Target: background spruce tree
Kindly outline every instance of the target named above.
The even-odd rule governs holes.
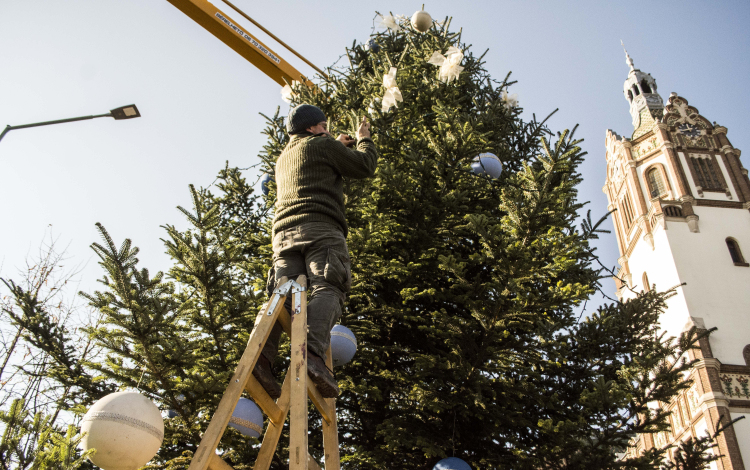
[[[429,469],[441,458],[455,454],[477,468],[659,468],[667,449],[617,461],[634,433],[668,430],[667,414],[658,407],[687,386],[679,380],[691,363],[683,358],[698,336],[694,331],[675,341],[659,336],[657,322],[667,294],[650,291],[625,304],[614,302],[583,318],[585,301],[598,288],[603,272],[589,243],[600,230],[589,218],[575,225],[583,204],[577,200],[578,167],[584,155],[572,132],[552,133],[543,121],[521,119],[521,110],[507,92],[513,81],[493,79],[447,20],[422,34],[396,19],[394,29],[372,35],[379,51],[355,43],[346,52],[346,62],[315,90],[295,85],[293,101],[319,105],[330,119],[329,129],[354,134],[362,115],[369,115],[381,159],[374,179],[347,181],[345,190],[354,281],[342,322],[356,333],[360,349],[352,362],[335,372],[343,392],[337,404],[344,469]],[[255,195],[239,169],[226,166],[210,189],[191,189],[193,208],[178,208],[190,223],[186,231],[167,225],[164,243],[175,264],[165,273],[152,274],[138,266],[137,251],[130,239],[118,244],[101,225],[102,242],[92,245],[104,270],[103,290],[83,295],[102,315],[102,322],[85,330],[98,352],[94,358],[81,353],[76,332],[56,323],[51,309],[35,293],[6,280],[15,303],[5,308],[28,344],[49,355],[54,362],[53,379],[66,391],[58,405],[79,414],[97,399],[117,389],[135,388],[177,416],[165,421],[165,441],[153,463],[158,468],[186,468],[242,352],[265,298],[266,276],[271,263],[270,233],[275,190],[263,199]],[[258,444],[229,429],[219,448],[236,469],[251,468]],[[280,110],[268,118],[267,141],[259,157],[269,173],[288,140]],[[450,84],[440,80],[439,68],[428,62],[436,51],[445,55],[451,46],[462,50],[462,70]],[[477,175],[469,169],[474,157],[483,152],[495,153],[506,167],[499,180]],[[383,112],[383,77],[393,68],[403,102]],[[682,450],[687,468],[701,468],[707,460]],[[273,468],[285,468],[285,449],[280,449]],[[322,456],[317,433],[312,433],[313,455]],[[279,356],[276,366],[282,370],[286,359]]]

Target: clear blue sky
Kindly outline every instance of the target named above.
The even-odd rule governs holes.
[[[141,263],[153,272],[170,267],[159,238],[165,236],[161,224],[185,225],[175,206],[190,206],[187,185],[208,186],[227,159],[232,166],[248,167],[258,162],[257,155],[263,143],[261,112],[272,114],[279,105],[285,113],[289,106],[280,100],[279,86],[164,0],[43,0],[5,1],[0,8],[0,125],[14,125],[104,112],[121,105],[136,103],[144,117],[122,122],[104,119],[10,132],[0,144],[0,276],[11,276],[51,229],[63,245],[69,244],[70,265],[88,263],[81,274],[81,287],[90,290],[101,273],[88,246],[98,239],[93,223],[102,222],[118,243],[128,236],[141,248]],[[750,106],[746,92],[750,70],[750,2],[660,1],[613,2],[600,0],[567,2],[535,1],[428,2],[424,8],[436,19],[453,16],[452,28],[463,28],[463,38],[478,54],[489,48],[485,65],[498,80],[511,70],[518,83],[513,89],[526,113],[543,116],[560,107],[550,124],[555,131],[581,124],[577,133],[589,155],[581,170],[585,179],[580,194],[596,216],[606,213],[606,199],[601,190],[605,177],[604,137],[607,127],[629,137],[633,128],[621,87],[628,71],[619,40],[623,40],[638,68],[653,75],[665,100],[673,90],[685,97],[709,119],[728,127],[730,140],[740,149],[750,149]],[[410,15],[422,4],[405,2],[281,1],[265,3],[235,0],[237,5],[320,67],[331,65],[353,41],[367,40],[375,10]],[[598,244],[605,262],[613,266],[618,256],[615,239],[609,235]],[[271,41],[265,43],[304,72],[310,70]],[[237,18],[218,0],[215,4]]]

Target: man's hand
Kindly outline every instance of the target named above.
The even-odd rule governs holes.
[[[351,147],[355,145],[356,144],[356,140],[346,134],[340,134],[336,140],[337,140],[347,147]]]
[[[371,137],[370,128],[370,124],[367,120],[367,116],[364,116],[357,132],[357,139],[360,140],[364,138],[368,138]]]

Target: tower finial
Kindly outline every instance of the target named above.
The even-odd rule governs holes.
[[[629,66],[630,67],[630,71],[634,71],[634,64],[632,59],[625,48],[623,41],[621,39],[621,44],[625,52],[626,56],[626,62]]]

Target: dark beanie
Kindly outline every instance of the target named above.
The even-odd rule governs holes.
[[[316,125],[326,120],[325,114],[318,107],[307,104],[301,104],[290,111],[287,121],[287,132],[291,135],[303,132],[308,128]]]

